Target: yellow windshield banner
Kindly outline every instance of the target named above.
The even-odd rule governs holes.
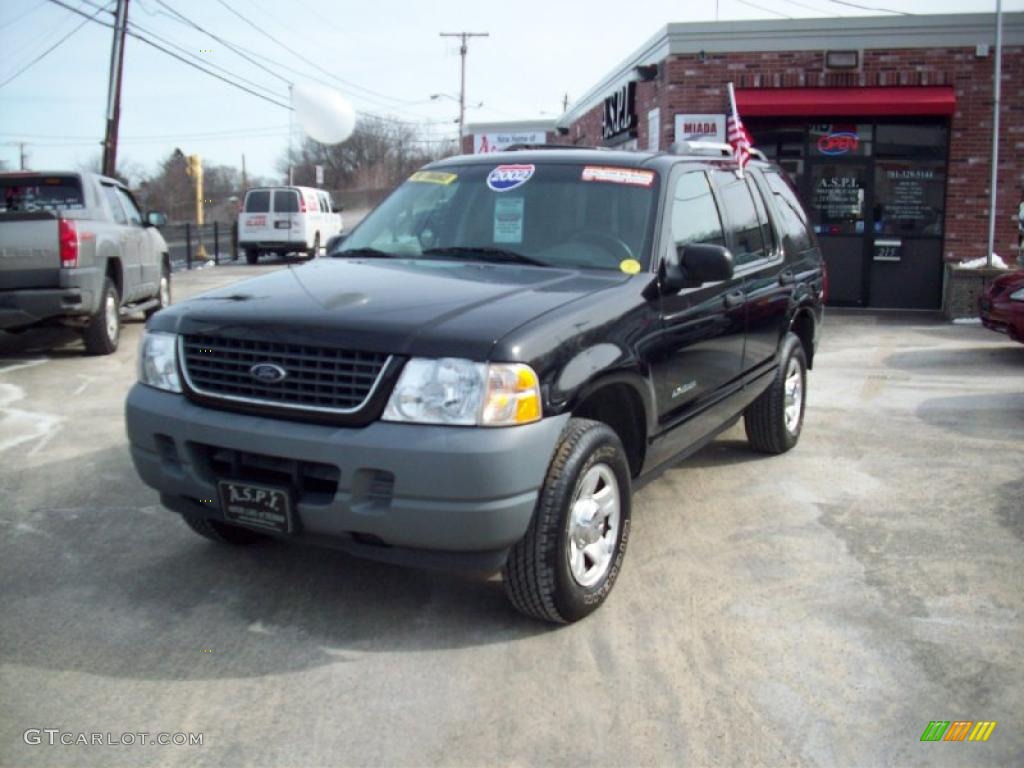
[[[408,181],[446,185],[450,184],[458,178],[458,174],[435,171],[419,171],[412,174]]]

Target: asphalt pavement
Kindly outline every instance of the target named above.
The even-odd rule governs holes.
[[[75,336],[50,330],[0,340],[0,764],[13,766],[462,765],[879,765],[1024,765],[1024,495],[1021,490],[1024,423],[1024,347],[979,327],[949,325],[930,315],[830,313],[809,387],[806,428],[795,451],[770,459],[750,452],[738,425],[691,459],[669,469],[637,491],[629,551],[614,593],[596,614],[573,626],[555,629],[520,616],[505,602],[499,581],[367,563],[337,552],[274,544],[248,549],[223,548],[196,536],[139,481],[129,459],[123,427],[123,399],[134,378],[140,322],[128,324],[116,355],[85,358]],[[175,275],[176,298],[286,266],[270,261],[255,268],[236,264]],[[921,743],[920,736],[931,720],[993,720],[999,723],[986,743]],[[62,734],[104,734],[107,741],[147,732],[142,744],[59,744]],[[150,745],[159,733],[202,734],[203,745]],[[52,747],[44,729],[59,730]]]

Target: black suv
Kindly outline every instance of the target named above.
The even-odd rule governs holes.
[[[149,320],[140,351],[140,380],[127,399],[127,426],[133,460],[142,478],[198,533],[221,542],[246,543],[265,535],[312,541],[391,562],[503,571],[507,593],[517,609],[541,619],[569,623],[590,613],[607,597],[620,570],[629,537],[632,484],[644,474],[703,445],[742,417],[753,449],[780,454],[797,444],[803,420],[807,376],[819,337],[825,277],[821,254],[799,201],[778,167],[755,160],[742,173],[720,145],[693,145],[674,153],[625,153],[585,149],[534,149],[446,159],[417,172],[380,205],[327,258],[241,282],[165,309]]]

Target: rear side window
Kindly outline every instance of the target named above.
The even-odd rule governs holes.
[[[129,222],[133,224],[142,226],[142,217],[133,199],[128,192],[120,188],[117,188],[117,194],[121,202]]]
[[[245,212],[250,213],[267,213],[270,209],[270,191],[266,190],[258,190],[254,191],[250,191],[246,199],[245,208]]]
[[[789,238],[797,252],[803,252],[811,248],[812,244],[808,229],[808,219],[795,193],[786,181],[774,170],[764,169],[763,176],[772,194],[776,209],[780,215],[784,238]]]
[[[738,178],[735,173],[723,171],[714,171],[715,179],[720,193],[731,236],[731,246],[736,266],[741,266],[763,258],[766,254],[764,232],[749,188],[744,178]]]
[[[707,177],[703,171],[694,171],[683,174],[679,179],[674,190],[671,219],[673,241],[678,245],[697,243],[724,245],[724,237],[720,216]]]
[[[108,204],[113,219],[116,223],[123,224],[127,224],[128,220],[120,200],[116,189],[112,186],[104,184],[101,187]]]
[[[85,209],[85,204],[80,180],[76,177],[70,176],[2,176],[0,180],[0,212],[28,212],[47,211],[58,212]]]
[[[295,213],[299,212],[298,195],[294,190],[275,190],[273,208],[274,212],[279,213]]]

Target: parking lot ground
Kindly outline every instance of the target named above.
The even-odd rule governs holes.
[[[47,333],[0,341],[0,763],[7,765],[629,765],[1018,766],[1024,763],[1024,513],[1024,347],[978,327],[949,325],[931,316],[830,312],[811,380],[805,432],[796,450],[769,458],[748,451],[740,424],[690,459],[661,473],[637,492],[629,552],[616,589],[601,610],[580,624],[556,629],[520,617],[504,600],[498,580],[406,569],[357,560],[337,552],[276,545],[228,550],[197,537],[138,480],[129,460],[121,417],[124,397],[133,380],[140,323],[127,325],[119,352],[108,358],[83,358],[74,342],[46,350]],[[203,733],[203,746],[47,746],[24,743],[29,727],[77,733]],[[920,742],[931,720],[993,720],[999,723],[986,743]],[[177,274],[177,297],[282,266],[269,263]]]

